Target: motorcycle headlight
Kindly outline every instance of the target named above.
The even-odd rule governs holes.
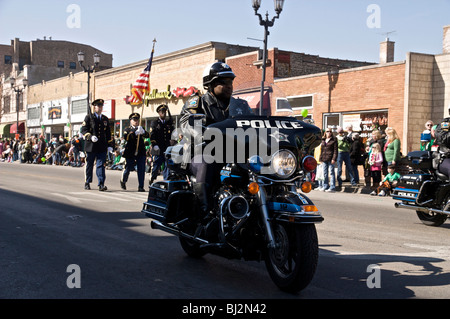
[[[295,155],[291,151],[287,150],[278,150],[272,157],[271,163],[271,167],[274,173],[280,177],[285,178],[289,177],[296,171],[297,165],[297,161]]]

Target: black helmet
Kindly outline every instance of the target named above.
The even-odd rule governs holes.
[[[216,62],[212,64],[207,66],[204,71],[203,76],[203,85],[205,89],[208,89],[208,87],[215,79],[220,78],[232,78],[234,79],[236,77],[231,68],[226,63],[222,62]]]

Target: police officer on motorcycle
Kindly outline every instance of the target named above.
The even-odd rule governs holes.
[[[439,172],[450,178],[450,117],[446,117],[436,128],[435,133],[436,138],[436,142],[439,146],[440,159],[440,163],[438,168]],[[450,115],[450,105],[448,110]]]
[[[251,112],[250,108],[245,100],[232,98],[233,88],[233,81],[236,76],[228,65],[222,62],[215,62],[205,68],[203,76],[203,86],[208,92],[202,96],[195,95],[189,98],[183,107],[181,113],[182,117],[180,121],[181,128],[185,136],[190,136],[193,140],[196,133],[191,125],[189,125],[189,117],[193,114],[200,114],[204,115],[203,124],[205,126],[222,121],[228,118],[230,114],[229,106],[232,99],[237,109],[242,109],[246,113]],[[192,171],[196,177],[196,182],[194,185],[194,192],[198,197],[202,210],[205,215],[211,210],[211,187],[215,185],[221,169],[224,163],[207,163],[202,155],[200,160],[192,159],[191,164]]]

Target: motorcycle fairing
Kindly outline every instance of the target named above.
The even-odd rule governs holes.
[[[286,117],[272,116],[268,117],[262,116],[247,116],[236,116],[208,126],[206,130],[216,129],[220,130],[225,137],[230,140],[234,140],[238,144],[244,144],[259,143],[262,136],[263,129],[265,131],[266,141],[270,151],[272,143],[276,143],[279,148],[287,147],[294,148],[301,150],[307,154],[311,154],[316,146],[321,144],[321,132],[319,128],[313,125],[303,122],[291,117]],[[245,140],[236,140],[236,135],[231,135],[240,129],[245,131],[251,129],[257,134],[254,136],[245,136]],[[249,156],[256,154],[249,154]]]
[[[286,192],[276,196],[273,200],[268,200],[267,204],[269,211],[273,212],[273,218],[282,221],[297,223],[319,223],[324,220],[320,212],[316,209],[312,211],[308,211],[308,208],[316,207],[315,206],[312,201],[307,197],[301,194],[292,192]]]

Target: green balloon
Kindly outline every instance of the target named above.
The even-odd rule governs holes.
[[[301,113],[301,114],[305,119],[308,115],[308,110],[307,109],[303,109]]]

